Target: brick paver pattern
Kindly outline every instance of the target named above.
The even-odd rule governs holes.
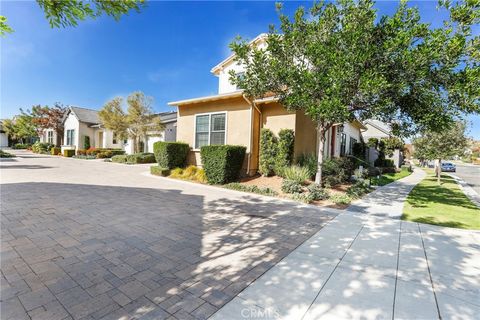
[[[148,166],[131,166],[92,161],[58,158],[18,152],[19,157],[1,162],[1,318],[6,319],[156,319],[206,319],[323,226],[336,214],[309,207],[262,197],[150,177],[142,173],[148,170]]]

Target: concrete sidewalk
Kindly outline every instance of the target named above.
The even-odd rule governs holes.
[[[439,227],[398,220],[402,213],[404,200],[415,185],[425,177],[423,170],[416,169],[412,175],[378,189],[365,198],[351,206],[249,286],[215,314],[211,319],[287,319],[291,320],[332,319],[476,319],[480,313],[480,232]]]
[[[408,195],[415,185],[425,178],[426,174],[423,170],[416,168],[412,174],[404,178],[378,188],[363,198],[354,202],[348,207],[348,211],[364,213],[377,216],[381,216],[399,219],[402,215],[404,203]]]
[[[358,213],[346,213],[338,216],[317,233],[253,283],[214,315],[211,319],[362,319],[475,319],[480,313],[480,253],[479,246],[480,236],[478,232],[437,227]]]

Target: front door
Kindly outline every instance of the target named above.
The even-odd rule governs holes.
[[[99,148],[103,148],[103,132],[99,132]]]

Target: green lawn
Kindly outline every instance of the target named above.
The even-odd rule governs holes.
[[[382,175],[378,178],[373,178],[372,181],[372,185],[384,186],[385,185],[405,177],[411,174],[412,173],[406,170],[401,170],[400,172],[394,173],[387,173]]]
[[[432,170],[426,170],[428,174],[426,178],[417,185],[408,196],[404,207],[402,219],[412,221],[443,226],[467,229],[480,229],[480,209],[468,199],[453,178],[442,174],[441,186],[437,184],[436,178],[433,174]]]

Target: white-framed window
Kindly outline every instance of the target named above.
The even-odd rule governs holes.
[[[47,141],[49,144],[53,144],[53,131],[47,131]]]
[[[217,112],[219,113],[197,114],[195,117],[195,149],[199,149],[203,146],[208,145],[222,145],[226,143],[226,112]]]
[[[112,142],[112,144],[117,144],[117,137],[116,133],[113,133]]]
[[[75,130],[74,129],[70,129],[66,131],[66,145],[72,146],[73,145],[74,145]]]
[[[238,79],[242,80],[245,76],[245,72],[241,71],[243,72],[240,72],[236,73],[236,75],[237,79]],[[240,90],[241,89],[238,85],[234,86],[236,87],[236,90]]]

